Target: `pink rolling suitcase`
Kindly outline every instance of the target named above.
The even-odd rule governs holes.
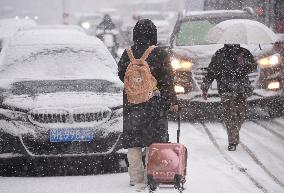
[[[156,190],[159,184],[168,184],[173,185],[181,193],[184,189],[184,184],[186,181],[187,154],[187,148],[183,145],[179,143],[180,129],[180,117],[178,113],[178,122],[177,139],[177,143],[155,143],[150,145],[149,150],[148,160],[147,167],[147,176],[149,191],[151,193]]]

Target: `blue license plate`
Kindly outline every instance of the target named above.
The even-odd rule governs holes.
[[[53,128],[55,129],[50,129],[50,142],[62,142],[79,141],[92,141],[94,137],[93,136],[93,129],[91,128]]]

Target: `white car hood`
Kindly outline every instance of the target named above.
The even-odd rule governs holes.
[[[6,97],[3,101],[3,105],[11,108],[15,108],[28,111],[34,109],[65,108],[63,109],[86,108],[92,108],[98,106],[102,107],[102,106],[111,108],[112,107],[116,107],[122,105],[123,100],[122,93],[117,94],[113,93],[105,93],[83,92],[59,92],[57,93],[40,94],[35,96],[23,95],[11,95]]]

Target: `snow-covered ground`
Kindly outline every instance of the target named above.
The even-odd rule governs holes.
[[[236,152],[227,152],[227,138],[226,133],[222,124],[217,122],[206,123],[194,123],[182,122],[181,142],[187,146],[189,151],[188,168],[188,173],[185,193],[284,193],[284,117],[271,120],[248,121],[244,125],[241,131],[241,142]],[[129,193],[136,192],[128,187],[128,177],[127,173],[122,173],[118,174],[111,174],[91,176],[51,177],[0,177],[0,192],[3,193]],[[175,143],[177,124],[173,122],[169,122],[171,141]],[[168,189],[161,188],[156,192],[177,192],[173,189]]]

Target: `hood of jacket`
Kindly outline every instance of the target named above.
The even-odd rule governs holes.
[[[133,39],[134,45],[139,46],[147,46],[156,45],[157,43],[157,29],[153,22],[151,20],[147,19],[140,19],[136,24],[133,30]]]

